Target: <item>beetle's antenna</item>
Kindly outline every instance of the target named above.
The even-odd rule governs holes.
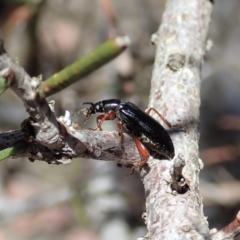
[[[94,106],[95,105],[91,102],[83,102],[82,105],[87,105],[87,104],[92,106],[93,108]]]
[[[91,115],[94,111],[94,104],[91,102],[83,102],[82,105],[90,105],[90,106],[89,108],[85,108],[79,111],[81,112],[85,115],[84,124],[85,124],[88,119],[89,119]]]
[[[84,121],[84,125],[86,122],[90,117],[92,113],[92,111],[94,108],[94,104],[91,102],[85,102],[81,104],[83,105],[87,104],[92,105],[88,108],[85,108],[78,111],[71,115],[73,116],[70,117],[74,117],[81,114],[82,112],[85,117]]]

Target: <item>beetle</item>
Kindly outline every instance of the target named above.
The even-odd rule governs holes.
[[[134,164],[134,168],[142,167],[147,161],[150,155],[150,153],[159,155],[164,156],[169,159],[173,159],[175,152],[173,143],[168,133],[161,124],[148,114],[152,111],[155,111],[164,122],[168,125],[171,125],[164,118],[156,109],[152,108],[148,108],[146,112],[134,104],[130,102],[126,102],[119,99],[110,99],[106,100],[103,100],[95,103],[91,102],[85,102],[81,104],[85,105],[89,105],[91,106],[82,110],[85,117],[84,123],[90,118],[92,114],[103,113],[97,117],[97,129],[102,130],[101,126],[104,121],[109,120],[114,120],[116,117],[119,121],[118,126],[120,130],[121,138],[122,149],[124,153],[124,144],[123,146],[124,139],[123,130],[133,136],[134,140],[139,151],[143,158],[141,162],[135,165]]]

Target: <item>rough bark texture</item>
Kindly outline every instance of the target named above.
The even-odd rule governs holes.
[[[161,25],[157,33],[153,36],[152,41],[157,47],[153,74],[151,83],[150,106],[158,109],[171,124],[185,130],[171,135],[175,146],[175,157],[173,161],[169,161],[165,160],[161,161],[152,159],[148,163],[148,167],[144,167],[141,172],[146,194],[146,214],[145,219],[148,230],[147,239],[154,239],[168,240],[179,239],[206,239],[209,235],[208,224],[204,215],[202,201],[199,191],[199,174],[202,164],[198,154],[198,147],[199,133],[198,129],[199,119],[200,93],[200,73],[205,51],[205,46],[212,7],[212,2],[205,0],[168,0]],[[173,189],[172,178],[172,173],[179,159],[186,163],[182,174],[190,188],[184,193],[178,193]]]

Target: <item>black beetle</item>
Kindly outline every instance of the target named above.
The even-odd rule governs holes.
[[[140,167],[144,165],[147,161],[149,157],[149,153],[145,147],[149,148],[152,153],[157,153],[158,155],[162,155],[171,160],[174,156],[174,148],[173,143],[168,133],[160,123],[159,123],[152,117],[149,114],[151,110],[155,111],[166,123],[166,121],[161,114],[157,112],[154,108],[150,108],[145,112],[134,104],[130,102],[126,102],[118,99],[111,99],[100,101],[96,103],[89,102],[85,102],[82,104],[89,104],[90,107],[82,110],[85,116],[85,120],[84,123],[89,119],[92,114],[99,113],[105,113],[97,117],[98,129],[102,130],[101,126],[104,120],[112,120],[116,118],[120,121],[119,129],[121,129],[122,143],[123,147],[123,139],[122,128],[128,133],[133,136],[139,151],[142,156],[145,160],[134,166],[134,168]]]

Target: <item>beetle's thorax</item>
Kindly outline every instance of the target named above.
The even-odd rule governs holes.
[[[103,113],[104,111],[105,113],[105,109],[102,101],[95,103],[93,108],[92,111],[93,114],[97,112]]]
[[[118,111],[118,109],[121,104],[121,100],[117,99],[112,99],[108,100],[104,100],[100,102],[99,103],[99,111],[97,112],[104,112],[106,113],[112,111],[116,111],[114,112]]]

